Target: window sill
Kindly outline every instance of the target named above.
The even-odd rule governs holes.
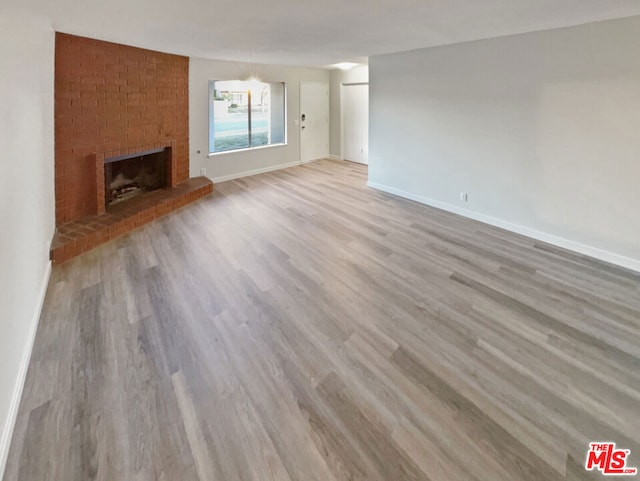
[[[281,143],[254,147],[218,152],[209,153],[207,157],[213,157],[231,154],[238,153],[244,153],[253,151],[257,151],[267,149],[281,147],[285,147],[289,144],[285,142],[286,143]]]

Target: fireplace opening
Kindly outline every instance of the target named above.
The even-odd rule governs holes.
[[[105,208],[128,200],[148,192],[168,186],[167,177],[167,148],[135,153],[134,154],[109,158],[104,160],[105,196]]]

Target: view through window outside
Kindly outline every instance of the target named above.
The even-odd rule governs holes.
[[[268,145],[285,143],[285,85],[281,82],[274,83],[232,80],[222,81],[209,81],[209,109],[210,115],[209,130],[209,153],[251,148]]]

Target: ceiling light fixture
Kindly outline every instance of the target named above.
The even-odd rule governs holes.
[[[349,70],[354,67],[358,65],[357,63],[349,62],[342,62],[334,65],[334,67],[343,70]]]

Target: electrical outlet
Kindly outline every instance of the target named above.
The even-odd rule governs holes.
[[[460,193],[460,200],[464,202],[468,202],[468,194],[463,192],[464,193]]]
[[[200,171],[200,175],[202,176],[206,176],[206,168],[201,168]]]

